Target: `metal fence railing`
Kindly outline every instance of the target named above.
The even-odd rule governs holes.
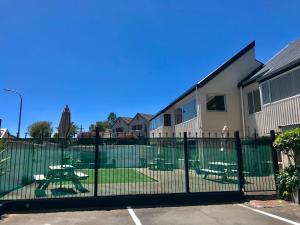
[[[245,191],[270,191],[276,189],[274,167],[274,163],[272,153],[272,149],[271,147],[272,143],[271,139],[248,139],[242,141],[242,148],[244,171],[245,182],[244,187]]]
[[[275,190],[274,176],[271,143],[269,139],[264,141],[242,140],[240,150],[236,138],[188,138],[186,136],[182,138],[155,138],[133,139],[117,139],[111,138],[107,139],[93,138],[69,139],[46,139],[40,140],[32,139],[4,140],[3,150],[0,155],[0,159],[7,158],[6,162],[0,168],[0,200],[37,199],[101,196],[112,196],[158,194],[164,194],[208,192],[228,192],[244,190],[249,191]],[[240,153],[243,159],[238,158]],[[244,172],[239,173],[242,167]]]

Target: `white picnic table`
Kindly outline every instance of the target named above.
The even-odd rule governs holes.
[[[230,173],[231,172],[235,172],[237,171],[236,166],[237,168],[237,164],[236,163],[232,163],[217,161],[215,162],[210,162],[208,163],[209,167],[208,169],[204,169],[200,170],[205,173],[204,178],[205,180],[209,174],[218,175],[222,176],[222,180],[227,180]]]
[[[34,175],[34,180],[38,183],[38,187],[36,189],[37,192],[44,191],[48,187],[50,183],[60,182],[62,187],[62,183],[65,182],[70,181],[74,184],[75,188],[81,192],[86,192],[87,190],[82,185],[80,181],[88,178],[88,175],[76,170],[75,166],[65,164],[67,165],[51,165],[48,167],[49,171],[46,175],[42,174],[38,174]]]

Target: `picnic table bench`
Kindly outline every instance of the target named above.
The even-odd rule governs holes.
[[[43,196],[44,194],[45,196],[44,191],[46,190],[50,183],[55,183],[60,182],[61,184],[64,182],[68,182],[68,181],[72,182],[77,190],[81,192],[87,192],[88,190],[83,187],[80,181],[82,180],[86,180],[88,177],[88,175],[82,172],[78,171],[71,165],[52,165],[54,166],[49,166],[49,170],[47,174],[48,175],[42,174],[37,174],[33,176],[34,180],[38,185],[37,189],[36,187],[36,192],[39,196],[41,192]]]
[[[235,175],[237,172],[237,168],[236,170],[237,164],[233,163],[221,162],[208,162],[209,168],[205,169],[199,169],[200,172],[204,173],[204,177],[202,178],[206,179],[210,174],[212,175],[216,175],[221,176],[222,181],[223,181],[227,180],[229,175],[234,173]]]
[[[167,160],[159,158],[155,158],[153,162],[148,163],[149,169],[152,170],[157,170],[172,171],[174,167],[174,164],[169,162],[167,162]]]

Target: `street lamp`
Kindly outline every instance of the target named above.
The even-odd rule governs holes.
[[[19,138],[20,132],[21,119],[22,109],[22,95],[18,92],[16,90],[8,89],[2,89],[7,92],[11,92],[17,94],[20,98],[20,103],[19,118],[18,125],[17,138]]]

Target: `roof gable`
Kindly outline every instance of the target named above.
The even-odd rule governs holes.
[[[124,121],[126,124],[127,125],[129,125],[130,121],[131,123],[132,118],[128,117],[118,117],[112,126],[112,127],[115,126],[116,123],[120,120]]]
[[[282,49],[276,54],[258,71],[242,83],[243,87],[244,86],[255,81],[261,82],[277,75],[283,72],[291,69],[295,67],[296,66],[300,65],[300,38],[298,38],[298,39],[290,43]]]
[[[200,88],[207,84],[207,83],[213,79],[219,74],[231,65],[246,53],[250,50],[255,47],[255,41],[252,41],[252,42],[242,49],[227,61],[220,66],[215,70],[209,74],[181,95],[172,102],[166,107],[153,116],[151,120],[152,120],[158,116],[166,111],[178,102],[190,94],[198,88]]]
[[[140,116],[147,121],[150,121],[152,119],[153,115],[144,113],[137,113],[132,119],[129,124],[130,124],[134,121],[137,116]]]

